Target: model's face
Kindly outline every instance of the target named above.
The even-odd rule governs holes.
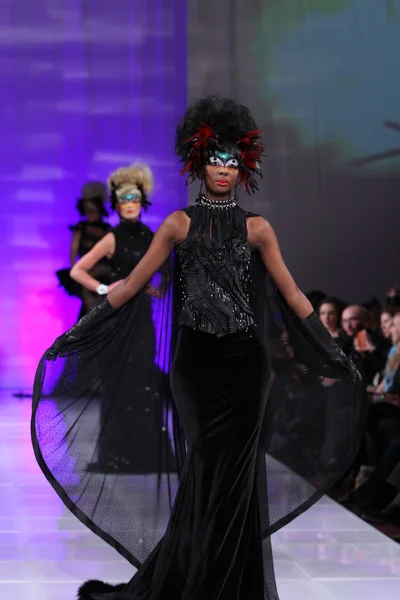
[[[324,326],[329,329],[333,330],[337,329],[338,325],[339,316],[337,311],[334,305],[329,303],[325,303],[320,306],[319,313],[320,318]]]
[[[204,180],[207,190],[214,196],[222,198],[231,196],[231,192],[235,187],[238,179],[239,171],[239,163],[237,157],[233,154],[216,151],[209,159],[204,171]]]
[[[391,327],[393,319],[392,318],[390,314],[384,311],[381,315],[380,320],[380,324],[382,332],[385,338],[389,338],[391,334]]]
[[[359,331],[363,328],[363,321],[361,313],[355,308],[346,308],[342,315],[342,326],[347,335],[352,337]]]
[[[100,214],[95,203],[91,202],[90,200],[86,200],[84,203],[84,213],[86,217],[89,222],[93,222],[99,220],[100,220]]]
[[[142,197],[141,193],[136,186],[125,186],[116,191],[117,199],[118,199],[117,210],[121,218],[125,220],[132,221],[137,220],[141,212],[142,207],[141,203]]]

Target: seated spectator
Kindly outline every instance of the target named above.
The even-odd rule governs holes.
[[[383,336],[379,330],[371,328],[369,313],[365,307],[358,305],[350,305],[342,312],[342,326],[347,338],[344,351],[349,354],[359,369],[363,377],[366,386],[371,385],[376,374],[382,372],[385,366],[390,347],[390,343]]]
[[[380,328],[383,335],[386,339],[390,339],[391,337],[391,328],[393,319],[392,312],[388,310],[384,310],[381,314],[380,319]]]
[[[323,299],[319,306],[317,312],[323,324],[342,349],[345,345],[346,337],[341,327],[341,316],[345,306],[343,302],[335,298],[328,298]]]
[[[396,313],[396,314],[391,321],[390,331],[392,343],[393,344],[389,351],[387,361],[381,382],[378,385],[375,390],[375,394],[377,395],[389,393],[393,385],[395,375],[400,363],[400,313]]]
[[[391,333],[393,344],[388,358],[383,380],[376,390],[373,400],[374,404],[370,405],[366,431],[366,435],[370,442],[369,446],[372,451],[372,455],[376,457],[376,468],[372,474],[353,494],[353,498],[360,506],[366,510],[363,516],[367,520],[374,523],[387,522],[400,525],[400,312],[393,317],[391,328]]]

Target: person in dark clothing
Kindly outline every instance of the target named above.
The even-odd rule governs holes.
[[[100,581],[86,581],[78,592],[81,600],[107,598],[114,600],[278,600],[270,535],[309,507],[337,480],[353,460],[364,422],[365,404],[358,371],[336,344],[293,279],[284,263],[273,228],[263,217],[247,212],[237,202],[236,189],[240,181],[248,191],[256,191],[263,150],[260,133],[249,110],[232,100],[213,96],[191,103],[177,129],[176,149],[190,180],[200,179],[204,187],[195,204],[169,214],[158,230],[146,254],[125,280],[109,292],[103,304],[55,341],[39,364],[34,389],[32,424],[34,452],[49,481],[73,513],[137,568],[130,581],[115,587]],[[160,405],[167,397],[165,428],[172,427],[178,482],[177,488],[162,469],[157,478],[91,477],[82,469],[93,448],[81,445],[79,436],[91,411],[75,390],[73,368],[60,384],[57,374],[57,363],[70,355],[81,372],[90,372],[93,354],[103,366],[103,380],[120,382],[120,373],[143,371],[138,355],[144,340],[141,327],[148,283],[168,264],[171,284],[161,296],[162,349],[167,352],[168,394],[159,393]],[[276,419],[278,408],[289,403],[293,385],[269,396],[272,375],[269,355],[278,346],[285,350],[291,344],[294,360],[314,373],[298,382],[305,392],[296,396],[296,420],[291,412]],[[120,426],[126,396],[117,392],[110,399],[110,408],[101,428],[102,436]],[[58,391],[56,407],[49,411],[43,394],[50,386]],[[281,465],[277,479],[269,466],[271,452]],[[327,398],[318,376],[334,379]],[[130,412],[139,415],[135,391],[131,391]],[[320,445],[327,435],[330,444]]]
[[[372,385],[375,375],[382,372],[385,366],[391,343],[384,338],[380,330],[370,328],[368,311],[363,306],[355,305],[350,305],[343,312],[341,321],[343,329],[347,337],[344,347],[345,353],[352,359],[359,369],[363,376],[365,386]]]
[[[77,204],[77,209],[82,219],[77,223],[69,226],[72,236],[70,250],[70,268],[59,269],[56,273],[60,285],[70,295],[83,299],[78,317],[78,321],[102,300],[92,291],[78,284],[70,275],[70,270],[78,260],[87,254],[111,229],[110,224],[104,220],[109,214],[105,206],[107,194],[107,189],[104,183],[96,181],[87,181],[83,186]],[[105,278],[109,267],[107,259],[103,257],[93,268],[92,273],[93,277]]]

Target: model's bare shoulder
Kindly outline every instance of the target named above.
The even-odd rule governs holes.
[[[186,238],[189,230],[190,223],[190,219],[187,215],[184,210],[177,210],[167,216],[163,223],[161,227],[164,229],[167,234],[174,242],[178,244],[183,242]]]
[[[270,223],[264,217],[260,216],[252,216],[247,219],[248,240],[251,246],[258,247],[266,243],[271,237],[275,235],[272,227]]]

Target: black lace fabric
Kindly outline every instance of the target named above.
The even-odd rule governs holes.
[[[318,321],[298,319],[273,285],[257,251],[247,244],[247,220],[252,216],[233,203],[222,209],[201,204],[185,209],[191,220],[189,236],[153,281],[155,287],[163,279],[163,297],[149,299],[145,291],[97,324],[80,339],[67,342],[55,357],[46,351],[39,365],[34,385],[32,436],[35,455],[43,472],[67,507],[89,528],[117,550],[140,571],[123,587],[125,596],[87,594],[81,598],[127,598],[131,600],[191,599],[278,600],[269,536],[316,502],[351,465],[359,444],[366,407],[359,374]],[[143,421],[150,436],[141,438],[139,453],[153,457],[141,474],[113,470],[94,472],[89,466],[98,459],[102,441],[121,435],[130,449],[135,446],[122,422],[127,415],[132,436]],[[145,331],[141,323],[148,318],[150,305],[154,326]],[[143,353],[151,329],[153,337],[152,353]],[[117,462],[122,464],[125,443],[118,445]],[[104,393],[107,399],[107,411],[101,410]]]

